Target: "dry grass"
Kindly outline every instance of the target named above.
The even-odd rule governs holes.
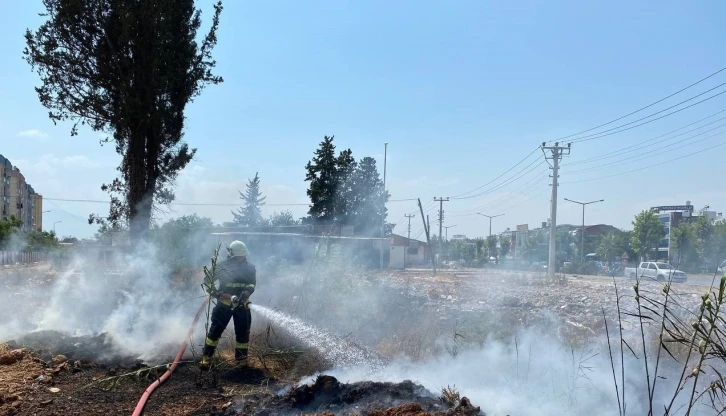
[[[449,406],[454,407],[458,405],[461,399],[460,393],[458,391],[455,386],[451,387],[447,385],[448,386],[442,389],[440,397],[443,402]]]

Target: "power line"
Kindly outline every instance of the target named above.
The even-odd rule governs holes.
[[[616,131],[612,131],[612,130],[627,126],[633,123],[647,119],[667,109],[637,120],[616,127],[596,134],[574,139],[571,143],[577,143],[594,140],[600,138],[609,136],[639,127],[667,117],[702,103],[716,97],[726,93],[726,90],[700,101],[672,112],[648,121],[626,128]],[[725,83],[720,85],[726,85]],[[669,107],[669,109],[674,107]]]
[[[629,153],[629,149],[638,148],[642,149],[644,144],[652,142],[688,127],[692,126],[708,119],[722,113],[726,112],[726,109],[725,109],[694,122],[656,137],[625,147],[613,152],[606,153],[602,155],[570,163],[569,166],[580,165],[578,164],[588,163],[592,161],[599,161],[618,156],[622,154]],[[702,128],[726,119],[726,117],[724,117],[696,128],[663,140],[660,140],[650,145],[644,146],[645,147],[649,147],[655,144],[661,143],[689,133],[693,132]]]
[[[608,125],[621,120],[637,113],[651,107],[672,97],[701,83],[726,70],[726,67],[723,68],[680,90],[659,100],[638,109],[630,113],[615,119],[608,122],[577,133],[562,137],[551,141],[552,142],[556,141],[563,140],[589,132]]]
[[[605,167],[626,165],[630,163],[634,160],[642,160],[643,157],[640,153],[614,162],[611,162],[587,168],[570,171],[565,171],[566,174],[583,172],[600,169]],[[705,137],[682,146],[677,147],[674,149],[663,149],[666,151],[656,151],[648,154],[648,157],[655,156],[671,152],[674,150],[681,149],[706,140],[726,133],[726,131],[721,131],[721,132]],[[726,124],[723,124],[715,128],[699,134],[670,144],[663,147],[669,147],[692,139],[701,135],[725,126]]]
[[[473,195],[470,195],[465,197],[457,198],[457,200],[476,198],[484,195],[489,194],[502,188],[510,184],[527,175],[539,167],[545,164],[547,162],[537,159],[536,158],[533,162],[518,172],[518,176],[513,177],[506,181],[493,187]]]
[[[163,205],[182,206],[223,206],[240,207],[239,203],[232,204],[230,203],[189,203],[171,202],[173,203]],[[55,198],[43,197],[43,200],[52,201],[87,203],[97,203],[110,204],[111,201],[83,199],[75,199]],[[263,206],[310,206],[312,203],[290,203],[268,204],[267,203]],[[388,202],[398,202],[415,201],[415,198],[408,198],[406,199],[402,199],[388,200]],[[9,196],[9,198],[17,197],[19,196]]]
[[[726,145],[726,142],[724,142],[705,149],[700,150],[695,152],[672,159],[636,169],[615,174],[611,175],[594,178],[571,181],[567,182],[563,182],[563,184],[579,183],[615,177],[648,169],[655,167],[662,167],[666,163],[668,163],[679,160],[701,153],[717,148],[721,146]]]
[[[463,210],[453,211],[455,210],[449,211],[457,215],[454,216],[459,216],[470,215],[465,213],[473,213],[486,207],[490,206],[495,203],[502,200],[511,198],[515,196],[520,193],[523,193],[528,191],[534,187],[540,185],[541,180],[547,177],[546,170],[541,172],[540,171],[540,175],[526,182],[521,186],[517,188],[510,193],[503,196],[496,200],[473,208]]]
[[[536,176],[523,184],[509,193],[499,198],[494,201],[490,202],[471,208],[460,210],[453,210],[449,212],[457,214],[471,213],[482,210],[485,207],[489,206],[493,203],[502,199],[510,198],[515,195],[519,193],[526,192],[534,185],[539,185],[539,183],[536,183],[549,176],[546,170],[539,172],[539,176]]]
[[[514,169],[518,166],[523,163],[539,150],[539,147],[537,147],[524,158],[517,163],[502,174],[492,180],[477,188],[473,190],[457,195],[451,197],[451,199],[465,199],[470,197],[462,198],[462,196],[472,193],[476,192],[481,189],[485,187],[499,179]]]
[[[50,200],[48,201],[54,206],[61,211],[74,218],[82,222],[87,223],[87,220],[85,220],[67,211],[56,204]]]

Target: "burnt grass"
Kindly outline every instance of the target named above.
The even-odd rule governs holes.
[[[276,395],[259,401],[240,399],[230,406],[223,416],[249,415],[262,416],[310,414],[308,413],[370,415],[383,414],[387,411],[393,415],[396,408],[402,408],[414,412],[409,414],[424,414],[473,416],[482,414],[479,408],[472,406],[465,397],[456,406],[446,403],[421,386],[409,381],[398,383],[360,382],[344,385],[332,376],[320,375],[312,385],[298,386],[283,394]]]
[[[363,382],[344,384],[330,376],[319,376],[313,384],[296,385],[290,380],[278,380],[269,368],[271,363],[252,356],[249,368],[230,368],[230,351],[224,351],[220,366],[209,372],[201,372],[192,362],[183,362],[168,381],[154,392],[145,409],[144,415],[166,415],[263,416],[313,414],[328,415],[410,415],[458,415],[465,416],[484,414],[464,397],[456,403],[446,403],[437,395],[410,381],[398,383]],[[0,380],[15,380],[15,383],[0,383],[0,415],[72,415],[131,414],[146,387],[162,375],[166,368],[148,368],[137,360],[116,353],[103,334],[89,337],[71,337],[55,331],[43,331],[29,334],[7,344],[8,350],[22,347],[23,357],[20,361],[0,366]],[[280,375],[288,370],[281,368]]]
[[[132,355],[124,354],[117,350],[105,333],[92,336],[83,336],[75,337],[56,331],[47,330],[33,332],[6,343],[9,349],[28,348],[32,350],[44,361],[50,361],[54,356],[63,355],[70,361],[79,361],[83,363],[93,363],[115,367],[134,368],[142,366],[143,362]]]

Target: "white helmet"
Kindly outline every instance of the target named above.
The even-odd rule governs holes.
[[[228,246],[228,250],[230,257],[239,257],[237,256],[246,257],[250,254],[245,244],[241,241],[235,240]]]

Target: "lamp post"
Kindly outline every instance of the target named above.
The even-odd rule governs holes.
[[[53,232],[55,236],[56,233],[56,224],[61,223],[63,222],[61,221],[57,221],[53,223]]]
[[[581,241],[581,247],[580,252],[582,262],[585,258],[584,249],[584,244],[585,222],[585,206],[596,203],[603,202],[604,199],[594,201],[586,202],[580,202],[576,201],[566,198],[563,199],[566,201],[582,205],[582,218]]]
[[[498,217],[506,215],[504,214],[500,214],[492,216],[480,213],[476,213],[479,215],[489,218],[489,236],[493,235],[492,234],[492,219]]]
[[[445,241],[448,241],[448,229],[451,228],[455,227],[457,225],[452,225],[450,226],[444,226],[442,227],[446,229],[445,235],[446,237],[445,236]]]
[[[384,266],[384,259],[383,255],[384,247],[384,239],[385,235],[384,231],[385,225],[385,217],[384,213],[385,209],[386,186],[387,154],[387,150],[388,142],[384,142],[384,160],[383,183],[383,202],[382,200],[384,210],[382,210],[381,215],[381,225],[380,256],[380,269],[383,270]]]

